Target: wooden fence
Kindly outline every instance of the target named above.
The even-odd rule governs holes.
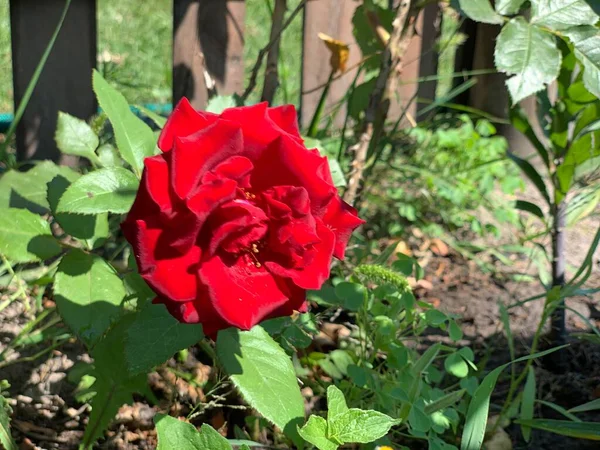
[[[58,111],[61,110],[86,120],[98,111],[91,85],[91,70],[95,67],[97,54],[96,0],[73,0],[59,36],[17,131],[17,150],[19,159],[50,159],[59,160],[60,156],[53,139]],[[204,67],[216,82],[217,90],[221,95],[244,91],[244,38],[245,0],[147,0],[152,1],[173,1],[173,102],[186,95],[198,110],[205,106],[208,98],[204,72]],[[316,34],[322,32],[351,45],[349,67],[354,66],[362,57],[353,37],[351,18],[360,2],[353,0],[308,0],[304,12],[304,21],[300,110],[302,122],[305,126],[312,116],[329,73],[329,52]],[[60,17],[65,0],[10,0],[15,106],[22,100],[27,85]],[[437,71],[437,57],[434,48],[439,22],[439,6],[431,3],[418,19],[417,32],[410,45],[402,75],[402,80],[414,80],[421,76],[435,75]],[[419,97],[434,99],[435,83],[402,83],[399,94],[400,104],[418,93]],[[355,69],[346,73],[332,84],[326,104],[331,106],[345,95],[355,75]],[[496,93],[493,103],[503,102]]]

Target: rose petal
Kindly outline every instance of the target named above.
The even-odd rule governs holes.
[[[285,292],[289,299],[286,303],[269,314],[265,319],[289,316],[293,314],[295,310],[303,313],[307,311],[306,290],[300,288],[295,285],[289,280],[279,279],[278,284],[283,292]]]
[[[349,205],[336,195],[329,204],[323,217],[323,221],[330,230],[332,230],[335,236],[335,243],[334,256],[343,261],[345,254],[345,250],[352,233],[356,228],[365,223],[365,221],[359,218],[356,209]]]
[[[173,256],[173,252],[161,246],[157,245],[163,231],[156,228],[150,228],[144,221],[136,220],[137,230],[134,251],[140,274],[155,292],[174,301],[188,301],[197,298],[198,285],[196,273],[202,250],[197,246],[192,246],[186,254]]]
[[[213,113],[196,111],[190,104],[188,99],[184,97],[179,102],[168,119],[158,139],[158,147],[164,152],[168,152],[173,148],[174,142],[176,137],[183,137],[194,133],[212,124],[219,117]]]
[[[323,163],[327,163],[326,159],[311,152],[288,136],[283,135],[265,150],[260,159],[254,162],[255,167],[251,177],[251,183],[254,190],[263,191],[275,186],[284,185],[301,186],[305,188],[310,196],[312,214],[319,217],[324,213],[326,206],[333,196],[337,194],[337,190],[322,174]]]
[[[283,105],[275,107],[268,108],[267,112],[270,119],[280,128],[284,131],[302,142],[299,129],[298,122],[297,111],[293,105]]]
[[[207,287],[210,299],[217,312],[230,324],[247,331],[289,300],[288,296],[281,290],[272,274],[262,268],[257,268],[249,257],[242,256],[238,258],[230,257],[226,254],[211,257],[201,265],[199,272],[201,282]]]
[[[314,245],[313,249],[309,250],[311,258],[308,264],[301,267],[286,267],[277,259],[265,261],[265,267],[276,276],[289,278],[294,284],[303,289],[320,289],[323,284],[329,277],[331,260],[334,247],[335,239],[333,232],[326,227],[318,218],[316,221],[316,229],[320,242]]]
[[[231,157],[239,154],[245,150],[241,130],[234,123],[223,120],[219,120],[210,126],[192,135],[185,137],[176,137],[174,147],[172,151],[171,180],[175,193],[182,199],[188,198],[198,186],[204,175],[215,168],[221,163]]]
[[[267,225],[268,219],[263,210],[244,200],[236,199],[221,206],[212,216],[208,226],[211,236],[209,247],[209,255],[214,255],[219,248],[231,253],[237,253],[250,250],[251,244],[263,239],[267,231]]]
[[[205,174],[202,180],[202,184],[210,182],[217,178],[224,179],[230,179],[236,181],[239,187],[246,189],[250,187],[250,174],[254,167],[251,161],[247,158],[243,156],[234,156],[219,164],[213,171],[212,171]]]

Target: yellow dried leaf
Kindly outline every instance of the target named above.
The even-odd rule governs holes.
[[[331,53],[330,63],[333,71],[336,72],[338,71],[343,72],[346,70],[346,65],[348,61],[349,57],[349,46],[343,42],[335,39],[323,33],[318,33],[318,37],[326,44]]]

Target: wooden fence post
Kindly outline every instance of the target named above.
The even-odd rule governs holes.
[[[173,103],[176,104],[183,96],[187,97],[196,109],[204,109],[208,100],[208,95],[206,78],[216,82],[216,90],[220,95],[239,93],[243,90],[244,76],[244,36],[245,4],[244,0],[174,0],[173,13],[174,17],[173,30]]]
[[[353,67],[362,59],[362,55],[353,35],[352,16],[360,3],[349,0],[321,0],[307,2],[305,13],[303,52],[301,112],[301,122],[305,127],[310,123],[323,89],[314,89],[325,84],[329,75],[329,52],[324,44],[318,37],[319,32],[325,33],[336,39],[348,44],[350,48],[350,58],[346,67]],[[436,82],[418,84],[415,80],[420,77],[437,74],[437,53],[432,50],[437,39],[439,8],[437,4],[431,4],[420,14],[415,35],[407,51],[396,99],[391,105],[388,117],[390,121],[399,117],[407,102],[416,94],[434,100]],[[349,71],[332,83],[325,106],[325,113],[331,112],[333,107],[348,91],[356,74],[357,68]],[[345,108],[344,106],[333,120],[336,126],[343,125]],[[409,109],[409,113],[414,117],[417,109],[415,101]]]
[[[19,160],[32,159],[50,159],[68,164],[75,164],[75,158],[66,156],[61,157],[54,140],[58,111],[62,111],[86,120],[98,110],[91,82],[92,70],[96,64],[96,0],[78,0],[72,2],[60,32],[24,114],[17,129],[17,156]],[[66,0],[10,0],[10,8],[15,111],[18,106],[39,61],[58,23]]]

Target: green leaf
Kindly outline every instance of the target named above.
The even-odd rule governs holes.
[[[516,200],[515,203],[515,208],[518,210],[528,212],[534,215],[544,221],[545,217],[543,212],[539,206],[531,202],[522,200]]]
[[[157,414],[154,418],[158,439],[158,445],[157,450],[231,450],[232,448],[229,442],[208,424],[203,424],[200,432],[191,424],[163,414]]]
[[[509,348],[509,352],[511,359],[515,359],[515,351],[514,340],[510,325],[510,319],[506,308],[503,303],[499,303],[498,306],[500,314],[501,321],[504,327],[508,343]]]
[[[18,446],[12,437],[10,430],[10,417],[9,408],[4,397],[0,394],[0,446],[6,450],[18,450]]]
[[[516,422],[520,425],[542,430],[561,435],[582,439],[600,441],[600,423],[594,422],[580,422],[546,419],[535,419],[531,420],[517,420]]]
[[[461,390],[449,393],[438,399],[430,403],[425,406],[424,411],[427,414],[431,414],[449,407],[455,404],[462,399],[467,389],[461,389]]]
[[[567,225],[571,226],[593,213],[600,202],[600,184],[596,183],[586,187],[580,191],[572,198],[570,200],[567,206]]]
[[[496,0],[495,5],[496,10],[499,14],[508,15],[512,15],[517,14],[526,0]]]
[[[108,213],[104,213],[93,215],[81,215],[70,213],[57,213],[57,207],[60,199],[71,183],[71,182],[61,175],[56,175],[47,185],[48,203],[56,221],[58,222],[65,233],[78,239],[84,240],[90,249],[101,245],[109,235]]]
[[[348,408],[342,391],[338,389],[335,385],[330,385],[327,390],[328,421],[334,420],[343,414],[348,411]]]
[[[12,170],[5,173],[0,177],[0,209],[11,207],[28,209],[32,212],[40,214],[48,213],[49,207],[47,200],[47,183],[51,181],[55,176],[60,175],[71,181],[75,181],[79,177],[78,173],[67,167],[63,166],[58,166],[50,161],[43,161],[28,171],[22,172]]]
[[[512,107],[509,112],[511,124],[528,139],[544,162],[545,166],[550,168],[550,162],[548,152],[546,148],[538,138],[530,123],[527,115],[521,106],[517,104]]]
[[[366,295],[366,291],[365,287],[358,283],[346,282],[339,282],[335,287],[335,294],[342,301],[345,308],[351,311],[358,311],[364,304]]]
[[[372,410],[362,410],[353,408],[332,419],[328,418],[328,437],[335,442],[346,443],[370,443],[386,435],[391,427],[399,423],[399,421],[393,419],[385,414]]]
[[[572,413],[583,412],[598,410],[600,409],[600,399],[596,399],[594,400],[586,403],[570,409],[568,411]]]
[[[61,252],[61,248],[59,244],[52,235],[49,223],[40,216],[25,209],[7,208],[2,210],[0,217],[0,253],[7,257],[11,261],[17,263],[22,263],[45,260],[57,255]]]
[[[600,98],[600,31],[596,28],[592,26],[581,26],[568,29],[564,34],[570,39],[574,46],[575,55],[583,63],[584,69],[583,80],[587,89],[597,97]]]
[[[156,305],[150,304],[137,314],[134,320],[126,332],[125,337],[124,348],[128,371],[131,375],[149,371],[154,367],[165,362],[169,358],[178,351],[187,348],[204,338],[201,325],[187,324],[181,323],[171,316],[164,305]]]
[[[490,398],[500,374],[503,370],[511,364],[541,357],[562,349],[567,346],[560,346],[544,351],[522,357],[500,366],[487,375],[476,390],[469,405],[467,413],[461,441],[461,450],[479,450],[483,442],[488,417]]]
[[[503,24],[503,17],[496,13],[488,0],[458,0],[462,12],[474,21],[492,24]]]
[[[144,158],[151,156],[155,153],[156,144],[154,134],[151,128],[147,125],[133,113],[123,95],[109,85],[95,69],[93,75],[93,87],[100,106],[108,117],[114,130],[117,146],[124,160],[129,163],[139,178],[143,169],[143,162]]]
[[[581,420],[577,417],[562,407],[553,403],[538,399],[536,402],[553,409],[571,420],[577,422],[581,422]]]
[[[514,154],[509,152],[508,155],[509,158],[518,165],[521,170],[530,180],[537,188],[542,195],[546,201],[548,205],[551,205],[551,201],[545,184],[542,178],[533,165],[526,160],[522,159]]]
[[[382,27],[390,33],[392,30],[392,23],[395,15],[393,10],[376,5],[372,3],[367,10],[364,4],[357,7],[352,18],[352,26],[353,34],[364,57],[373,55],[382,50],[383,46],[373,31],[369,23],[366,12],[369,11],[377,17]],[[364,62],[367,69],[377,69],[379,65],[377,58],[371,58]],[[353,96],[356,97],[356,90]]]
[[[217,338],[216,349],[219,361],[247,402],[268,420],[276,425],[298,445],[301,445],[296,426],[304,422],[304,402],[298,384],[291,360],[276,342],[259,326],[255,326],[249,331],[242,331],[232,328],[220,331]]]
[[[316,447],[320,450],[337,450],[339,446],[338,444],[330,440],[327,436],[327,421],[322,417],[311,415],[306,423],[302,428],[298,428],[298,433],[303,439]]]
[[[162,129],[166,123],[167,119],[167,118],[154,112],[143,106],[139,105],[135,105],[135,109],[136,108],[155,123],[158,127]]]
[[[448,330],[449,336],[452,340],[452,341],[456,342],[462,339],[463,335],[462,329],[461,328],[454,320],[450,320]]]
[[[550,83],[556,79],[559,73],[561,62],[561,54],[556,45],[556,40],[554,36],[530,24],[523,17],[517,17],[510,20],[502,29],[498,37],[495,50],[495,63],[498,70],[512,76],[506,82],[513,104],[517,103],[527,97],[543,89]]]
[[[444,362],[444,367],[447,372],[454,376],[458,378],[463,378],[467,376],[469,371],[468,365],[462,357],[457,353],[453,353],[446,358]]]
[[[523,420],[530,420],[533,418],[535,398],[536,396],[536,382],[534,368],[530,365],[526,382],[524,388],[521,402],[520,419]],[[525,441],[529,443],[531,436],[531,428],[522,424],[521,429]]]
[[[210,99],[207,104],[206,111],[217,114],[221,113],[226,109],[238,106],[238,103],[234,95],[228,95],[220,96],[220,95]]]
[[[89,346],[93,346],[109,327],[112,321],[119,316],[121,310],[120,305],[126,294],[123,283],[114,270],[108,263],[98,256],[85,253],[79,250],[71,250],[62,259],[56,272],[54,287],[54,296],[60,315],[68,326]]]
[[[598,17],[585,0],[531,0],[532,8],[532,12],[531,23],[534,24],[551,28],[555,30],[564,30],[573,26],[582,25],[593,25],[598,21]]]
[[[118,151],[115,147],[110,144],[105,144],[100,146],[97,150],[99,160],[102,167],[119,167],[123,165],[119,155]]]
[[[332,158],[328,158],[329,167],[330,169],[333,182],[335,187],[346,187],[347,183],[343,172],[338,161]]]
[[[430,417],[426,414],[418,403],[412,405],[411,409],[409,414],[408,421],[412,430],[417,432],[424,433],[428,432],[431,428],[432,424]]]
[[[93,163],[99,165],[101,164],[95,151],[99,144],[99,139],[92,129],[85,121],[63,112],[59,112],[55,135],[55,139],[57,146],[62,153],[84,157]]]
[[[124,168],[113,167],[93,171],[81,177],[68,188],[61,198],[57,208],[57,212],[68,212],[80,214],[97,214],[105,212],[122,213],[128,212],[132,205],[138,188],[138,181],[132,173]]]

